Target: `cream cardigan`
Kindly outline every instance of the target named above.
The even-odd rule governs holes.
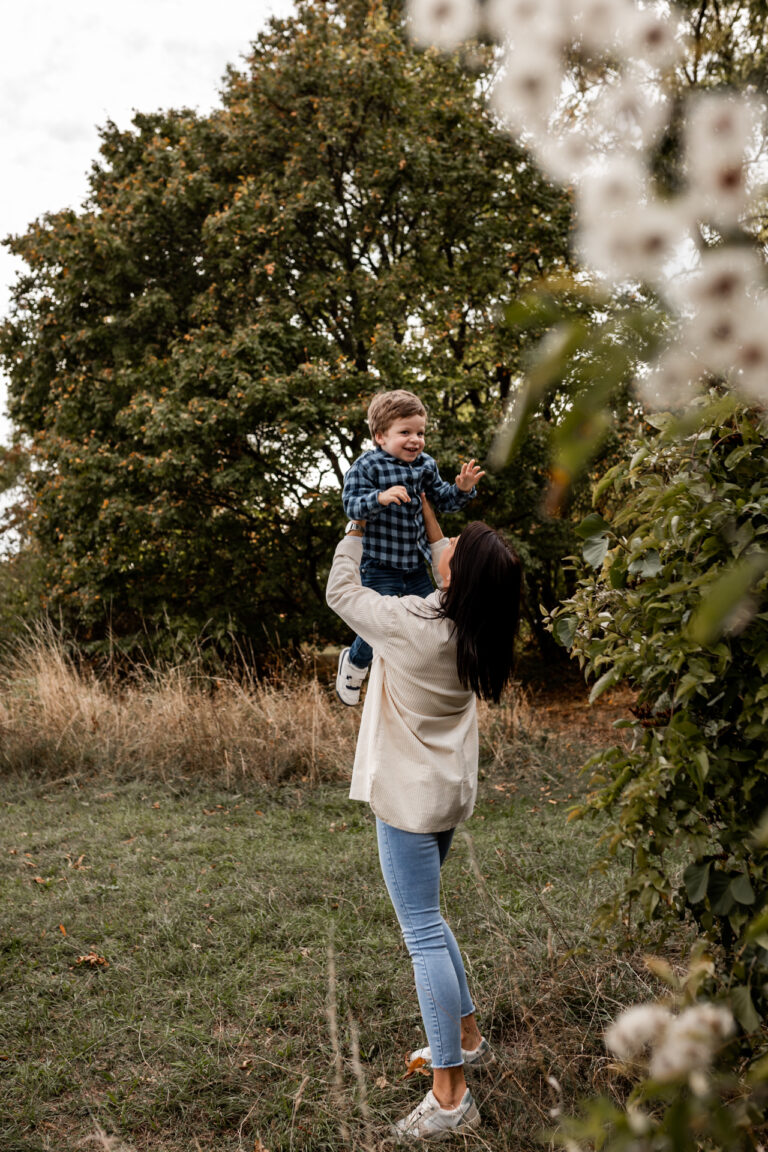
[[[432,616],[429,609],[438,601],[438,591],[428,598],[384,596],[361,586],[359,572],[363,538],[350,536],[341,541],[336,549],[326,591],[328,605],[375,649],[358,736],[349,797],[368,802],[376,815],[390,825],[410,832],[437,832],[449,829],[472,815],[477,790],[478,746],[475,694],[459,684],[452,622]],[[446,542],[433,545],[433,567]]]

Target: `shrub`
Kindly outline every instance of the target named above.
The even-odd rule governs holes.
[[[768,911],[768,855],[766,838],[753,831],[759,815],[768,808],[768,684],[768,612],[763,610],[768,562],[768,431],[752,413],[731,407],[729,414],[684,439],[650,428],[625,461],[615,466],[596,489],[596,501],[609,499],[615,511],[609,520],[595,513],[582,523],[584,568],[577,592],[550,620],[555,636],[575,654],[587,675],[597,677],[590,698],[623,681],[637,690],[631,744],[602,751],[588,762],[592,789],[582,811],[607,811],[614,817],[607,839],[608,857],[623,847],[631,850],[633,865],[624,896],[637,899],[646,920],[689,913],[710,938],[725,948],[734,1014],[749,1032],[768,1009]]]

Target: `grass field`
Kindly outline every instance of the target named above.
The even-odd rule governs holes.
[[[235,792],[179,781],[21,783],[18,775],[0,785],[0,829],[4,927],[0,944],[0,1148],[5,1152],[65,1152],[82,1147],[161,1152],[385,1148],[388,1123],[410,1109],[429,1085],[419,1074],[403,1081],[406,1053],[423,1040],[410,966],[379,874],[372,821],[367,807],[347,801],[345,784],[250,786]],[[539,1147],[538,1133],[556,1122],[550,1112],[596,1090],[623,1090],[602,1049],[601,1029],[622,1006],[652,994],[641,961],[617,946],[599,952],[588,937],[595,906],[621,878],[591,872],[599,829],[566,819],[579,750],[541,732],[508,749],[507,765],[486,770],[476,815],[457,835],[444,871],[445,911],[465,952],[481,1025],[500,1058],[493,1072],[472,1081],[484,1123],[472,1147],[520,1152]]]

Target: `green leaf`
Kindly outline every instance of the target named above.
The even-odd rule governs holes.
[[[707,894],[710,866],[710,862],[703,863],[693,862],[684,870],[683,879],[688,899],[691,904],[695,904],[701,902]]]
[[[691,639],[704,646],[709,646],[722,635],[732,614],[768,569],[768,554],[760,552],[751,554],[726,569],[703,593],[702,598],[687,627],[687,632]]]
[[[616,669],[612,668],[601,676],[599,678],[593,686],[589,696],[589,704],[593,703],[606,689],[615,683],[618,677]]]
[[[748,873],[742,873],[731,882],[730,889],[732,895],[737,902],[744,905],[752,905],[755,901],[755,894],[750,881]]]
[[[616,464],[611,467],[595,484],[592,491],[592,504],[596,504],[605,492],[620,475],[621,469],[621,464]]]
[[[756,940],[768,931],[768,908],[765,908],[755,917],[748,923],[745,933],[745,939],[750,940]]]
[[[708,895],[712,912],[719,916],[727,916],[733,909],[735,902],[730,889],[730,882],[731,878],[728,874],[721,871],[712,870],[708,886]]]
[[[658,551],[651,549],[640,557],[636,557],[629,563],[628,568],[629,573],[646,577],[652,577],[658,574],[662,568],[661,560]]]
[[[750,988],[744,984],[731,989],[730,998],[733,1014],[746,1033],[757,1032],[761,1027],[761,1018],[755,1008]]]
[[[537,357],[522,385],[518,390],[494,438],[488,456],[488,465],[497,472],[507,466],[523,439],[530,420],[546,392],[563,378],[568,360],[586,341],[586,327],[580,323],[572,322],[561,324],[550,332],[540,343],[537,349]]]
[[[555,298],[545,291],[529,293],[529,294],[509,305],[505,312],[506,326],[511,329],[525,330],[535,327],[549,328],[560,318],[561,310]]]
[[[565,648],[570,649],[573,643],[578,623],[578,617],[574,615],[569,616],[561,616],[556,619],[552,629],[552,633],[556,641]]]
[[[618,558],[610,567],[608,575],[609,583],[612,589],[619,590],[625,587],[627,582],[627,571],[626,566],[622,558]]]
[[[588,514],[575,529],[577,535],[585,539],[602,534],[610,530],[610,524],[600,515],[594,512]]]
[[[600,535],[591,537],[585,541],[582,551],[585,562],[594,568],[599,568],[602,564],[607,554],[609,547],[609,539],[607,535]]]

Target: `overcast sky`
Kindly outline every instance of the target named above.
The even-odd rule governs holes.
[[[227,63],[238,63],[270,16],[290,12],[292,0],[132,0],[118,4],[113,0],[25,0],[4,6],[0,58],[0,131],[2,135],[2,180],[0,184],[0,237],[21,232],[43,212],[80,206],[86,195],[87,174],[98,150],[97,127],[111,119],[122,127],[129,125],[133,112],[184,106],[206,111],[215,105]],[[10,288],[20,264],[0,247],[0,315],[7,312]],[[7,442],[11,428],[5,416],[5,385],[0,377],[0,441]]]

